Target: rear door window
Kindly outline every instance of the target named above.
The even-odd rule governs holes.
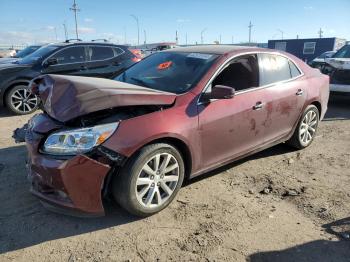
[[[274,83],[290,79],[292,77],[291,72],[290,66],[289,59],[279,55],[269,54],[259,54],[259,60],[260,76],[261,74],[260,81],[260,86],[268,85]],[[297,72],[293,73],[297,74]]]
[[[61,65],[62,64],[67,64],[83,62],[85,61],[85,50],[83,46],[77,46],[75,47],[68,47],[63,49],[52,56],[51,58],[56,58],[57,60],[57,64]]]
[[[301,73],[294,63],[293,62],[289,60],[289,64],[290,68],[291,76],[293,78],[298,76],[302,74]]]
[[[105,60],[110,59],[118,55],[116,50],[114,48],[106,46],[90,46],[88,53],[88,54],[89,61],[94,61]]]

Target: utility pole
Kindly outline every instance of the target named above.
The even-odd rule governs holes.
[[[67,28],[65,23],[63,23],[64,30],[65,36],[65,40],[69,39],[68,38]]]
[[[201,32],[201,42],[202,46],[204,42],[203,38],[203,34],[207,29],[208,28],[204,28]]]
[[[251,43],[251,30],[253,26],[251,22],[251,20],[248,27],[249,29],[249,41],[247,42]]]
[[[187,40],[187,34],[186,32],[185,39],[186,45],[186,47],[188,43]]]
[[[124,44],[127,44],[127,38],[126,27],[124,26],[123,30],[124,28]]]
[[[318,30],[319,36],[319,38],[322,38],[323,36],[323,32],[321,27],[319,31]]]
[[[221,44],[221,33],[219,36],[219,44]]]
[[[234,37],[232,35],[231,39],[231,43],[234,44]]]
[[[146,30],[144,30],[144,43],[146,46],[147,39],[146,34]]]
[[[176,29],[176,34],[175,41],[176,39],[176,44],[178,44],[178,31]]]
[[[296,39],[299,39],[299,35],[297,33]]]
[[[76,37],[78,39],[79,37],[78,32],[77,17],[77,12],[81,11],[80,10],[77,5],[76,2],[76,0],[72,0],[75,2],[73,2],[73,6],[69,9],[74,12],[75,20]]]
[[[137,45],[139,45],[139,37],[140,39],[139,32],[139,21],[138,17],[132,14],[130,16],[134,18],[137,24],[137,32],[138,36]]]
[[[281,29],[277,29],[277,32],[278,30],[281,34],[281,38],[283,41],[284,33]]]

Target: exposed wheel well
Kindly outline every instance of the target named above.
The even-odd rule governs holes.
[[[180,153],[183,157],[183,159],[185,166],[185,179],[188,179],[190,175],[192,168],[192,159],[190,151],[187,145],[181,140],[176,138],[170,137],[164,137],[166,138],[162,138],[154,140],[145,145],[145,146],[150,144],[159,143],[166,143],[171,145],[178,149]]]
[[[7,87],[5,91],[2,99],[4,100],[2,102],[4,107],[6,107],[6,97],[9,91],[14,87],[20,85],[28,85],[29,81],[24,80],[19,82],[14,83]]]
[[[312,102],[311,104],[316,106],[319,112],[320,117],[321,115],[321,108],[322,110],[321,104],[317,101]]]

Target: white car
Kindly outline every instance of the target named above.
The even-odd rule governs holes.
[[[1,49],[0,52],[0,58],[11,57],[15,56],[16,54],[16,50],[12,49]]]
[[[350,45],[346,45],[339,50],[334,54],[332,58],[325,58],[325,65],[321,68],[322,73],[328,74],[330,77],[330,91],[337,92],[350,93]]]

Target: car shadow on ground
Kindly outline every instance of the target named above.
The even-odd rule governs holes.
[[[294,261],[303,262],[313,261],[342,262],[346,262],[350,261],[350,242],[348,237],[350,233],[350,217],[323,225],[323,227],[327,232],[333,234],[338,237],[338,240],[317,240],[299,245],[283,250],[264,252],[260,252],[250,255],[247,261],[254,262],[278,262],[282,261],[287,262],[296,262]]]
[[[325,117],[323,121],[345,120],[350,120],[350,95],[332,94],[331,93],[328,104],[328,109],[326,113]]]

